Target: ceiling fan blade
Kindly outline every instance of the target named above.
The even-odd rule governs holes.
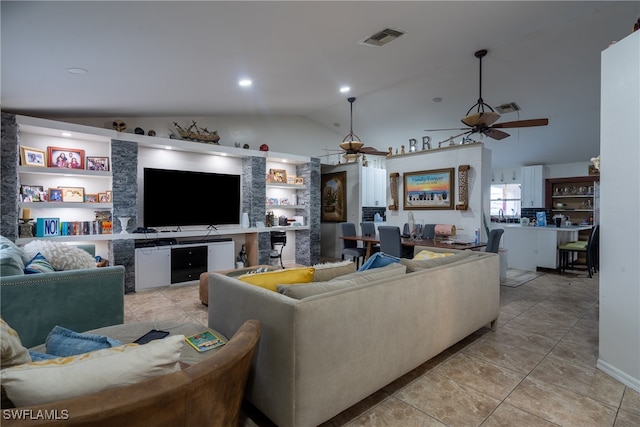
[[[461,120],[463,123],[471,127],[480,126],[488,126],[492,124],[500,118],[499,114],[492,111],[488,111],[486,112],[481,112],[472,114],[465,117]]]
[[[490,128],[482,132],[487,136],[497,140],[501,140],[509,136],[511,136],[505,132],[496,129]]]
[[[423,130],[426,132],[445,131],[465,130],[468,130],[468,128],[443,128],[439,129],[429,129]]]
[[[363,147],[359,149],[360,154],[361,153],[371,155],[378,155],[385,156],[389,153],[388,152],[380,151],[372,147]]]
[[[527,127],[544,126],[548,125],[549,120],[546,118],[541,118],[539,119],[534,119],[514,121],[494,124],[491,128],[512,128]]]

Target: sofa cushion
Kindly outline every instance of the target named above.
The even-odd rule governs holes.
[[[273,271],[251,274],[244,274],[237,279],[266,289],[276,292],[278,284],[308,283],[312,281],[315,269],[312,267],[307,267],[305,268],[296,268]]]
[[[350,260],[344,260],[346,261],[316,264],[312,267],[315,269],[314,276],[312,282],[322,282],[327,281],[339,276],[355,272],[356,268],[354,262]]]
[[[377,280],[400,276],[406,273],[407,267],[400,263],[393,263],[383,267],[362,271],[360,271],[345,275],[333,279],[330,281],[344,281],[349,280],[356,284],[365,284]]]
[[[101,335],[82,333],[78,333],[60,326],[55,326],[46,339],[46,353],[52,355],[59,357],[63,357],[76,355],[98,350],[120,346],[123,342]]]
[[[435,252],[428,250],[423,250],[414,255],[413,260],[421,260],[438,258],[450,256],[454,255],[454,253],[448,252]]]
[[[55,242],[44,240],[35,240],[26,244],[24,247],[25,252],[32,258],[39,252],[46,258],[56,271],[97,268],[95,258],[85,251],[77,247],[60,242]]]
[[[32,257],[27,256],[27,255],[23,249],[17,246],[10,240],[3,236],[0,236],[0,276],[8,276],[23,275],[24,271],[25,263],[29,261]]]
[[[34,257],[25,265],[24,272],[26,274],[47,273],[56,271],[54,269],[48,261],[42,254],[38,252],[35,257]]]
[[[0,366],[4,368],[29,362],[31,362],[31,358],[27,349],[22,344],[17,332],[8,325],[4,320],[0,318],[0,341],[1,345],[0,356]]]
[[[279,285],[277,287],[277,291],[282,294],[291,298],[298,299],[298,300],[312,296],[336,290],[343,289],[357,285],[357,283],[351,280],[347,280],[341,281],[338,280],[334,281],[328,281],[297,284]]]
[[[401,259],[399,262],[407,267],[407,272],[412,272],[448,264],[470,257],[479,255],[477,254],[479,253],[471,250],[466,250],[449,256],[430,259],[417,260],[411,259]]]
[[[100,350],[80,355],[28,363],[4,369],[0,373],[3,385],[9,398],[17,407],[37,405],[67,399],[135,383],[154,377],[168,374],[179,370],[178,361],[183,348],[184,335],[176,335],[142,345],[129,344],[109,349]]]

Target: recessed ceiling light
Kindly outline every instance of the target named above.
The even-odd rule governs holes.
[[[346,93],[350,91],[352,89],[348,86],[344,86],[339,89],[339,91],[342,93]]]
[[[442,101],[444,99],[440,97],[433,97],[432,100],[432,102],[437,103]]]
[[[66,137],[71,137],[72,135],[71,133],[67,132],[62,132],[61,136]]]
[[[252,84],[252,80],[248,79],[242,79],[238,81],[238,85],[242,87],[250,87]]]
[[[170,146],[165,146],[165,149],[168,150],[172,150],[172,147]]]
[[[87,74],[88,72],[88,70],[82,68],[72,67],[66,69],[67,73],[72,74],[80,75],[81,74]]]

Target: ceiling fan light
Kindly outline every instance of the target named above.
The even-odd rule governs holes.
[[[340,144],[341,148],[346,151],[357,150],[358,150],[364,146],[364,145],[365,144],[360,141],[345,141]]]

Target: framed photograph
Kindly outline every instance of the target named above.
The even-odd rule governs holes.
[[[346,189],[346,171],[333,173],[323,174],[321,178],[321,203],[322,207],[321,216],[321,221],[326,222],[345,222],[347,218]]]
[[[84,150],[72,148],[53,147],[49,146],[48,149],[48,155],[47,164],[51,167],[63,168],[80,169],[84,169],[85,159],[85,154]]]
[[[62,190],[59,188],[51,188],[49,189],[48,190],[48,197],[50,202],[62,202]]]
[[[58,187],[61,191],[62,195],[62,202],[84,202],[84,188],[80,187]]]
[[[292,175],[288,175],[290,176],[287,176],[287,184],[295,184],[296,176]]]
[[[98,201],[98,194],[85,194],[84,198],[84,202],[87,203],[97,203]]]
[[[43,202],[47,200],[47,194],[44,190],[44,186],[21,185],[20,196],[20,200],[23,202]]]
[[[101,171],[109,171],[109,157],[99,157],[87,156],[86,161],[86,170]]]
[[[113,202],[112,195],[112,191],[109,190],[105,192],[106,196],[106,201],[107,203],[111,203]]]
[[[404,210],[431,209],[454,209],[454,168],[449,168],[445,169],[441,169],[404,173]]]
[[[44,150],[39,150],[39,149],[22,146],[20,147],[21,165],[26,166],[47,167],[46,154]]]
[[[106,193],[98,193],[98,202],[101,203],[107,203],[107,197]]]
[[[304,177],[296,177],[295,180],[295,184],[298,185],[304,185]]]
[[[286,170],[282,169],[270,169],[269,173],[272,177],[272,182],[281,183],[287,183],[287,175]]]

